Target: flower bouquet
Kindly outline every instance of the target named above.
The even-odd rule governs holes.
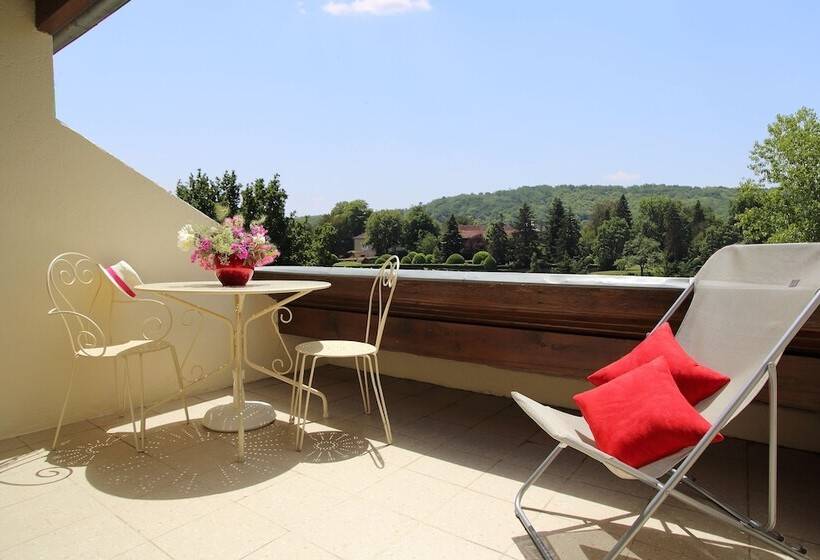
[[[244,228],[244,219],[240,216],[225,218],[221,225],[203,226],[184,225],[178,232],[178,247],[184,251],[191,251],[191,262],[197,262],[204,270],[214,270],[217,277],[224,286],[245,286],[253,274],[254,267],[267,265],[272,262],[279,256],[279,252],[267,237],[267,231],[261,224],[252,223],[249,231]]]

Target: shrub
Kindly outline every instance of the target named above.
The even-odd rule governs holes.
[[[409,254],[408,254],[403,257],[400,259],[401,264],[412,264],[413,261],[413,257]]]
[[[378,264],[378,265],[382,264],[388,260],[388,258],[392,255],[386,254],[380,256],[375,260],[374,264]]]
[[[483,265],[485,270],[490,271],[495,271],[497,268],[497,264],[494,258],[489,254],[483,261]]]
[[[455,264],[465,264],[465,260],[463,256],[458,253],[454,253],[449,256],[446,260],[446,264],[450,265]]]
[[[430,254],[427,254],[426,257],[426,261],[428,264],[432,264],[435,263],[435,259],[434,255]]]
[[[422,254],[417,254],[413,257],[412,262],[412,264],[426,264],[427,262],[426,257]]]
[[[485,262],[486,258],[487,258],[491,255],[486,251],[479,251],[474,254],[474,255],[472,259],[473,264],[481,264]]]

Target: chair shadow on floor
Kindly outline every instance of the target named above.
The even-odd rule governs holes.
[[[678,560],[700,558],[719,560],[748,559],[751,553],[756,560],[775,560],[783,557],[760,546],[740,531],[714,521],[693,510],[675,507],[662,506],[627,548],[621,557],[648,560]],[[555,559],[602,560],[636,518],[635,497],[625,495],[620,500],[613,492],[606,492],[605,497],[595,493],[593,489],[573,486],[570,492],[571,498],[587,501],[596,501],[606,509],[610,508],[627,512],[610,515],[600,515],[595,518],[569,513],[567,505],[557,510],[548,506],[544,509],[524,507],[531,516],[542,515],[551,517],[549,521],[542,517],[534,523],[537,530],[539,524],[558,524],[558,529],[537,532]],[[531,560],[543,560],[535,546],[522,528],[521,534],[512,539],[524,559]]]
[[[236,459],[236,435],[215,432],[205,429],[197,419],[190,422],[173,422],[146,430],[146,453],[136,453],[128,431],[108,433],[107,437],[74,444],[70,441],[62,447],[48,453],[45,459],[50,469],[60,472],[62,478],[78,474],[82,470],[88,483],[96,489],[109,495],[146,500],[185,499],[237,491],[262,484],[286,473],[299,463],[336,463],[368,455],[378,464],[381,460],[378,449],[366,439],[346,431],[320,430],[307,434],[304,451],[294,451],[295,427],[286,421],[278,421],[268,426],[245,433],[245,461],[240,463]]]

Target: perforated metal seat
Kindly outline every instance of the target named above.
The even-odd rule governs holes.
[[[296,352],[312,356],[328,358],[350,358],[363,356],[373,354],[377,352],[377,348],[371,344],[361,342],[342,340],[321,340],[307,342],[300,344],[296,347]]]

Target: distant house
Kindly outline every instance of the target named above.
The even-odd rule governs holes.
[[[478,251],[486,249],[486,235],[487,227],[483,225],[458,225],[458,229],[459,233],[462,238],[464,246],[464,255],[471,255]],[[504,229],[508,236],[512,236],[515,229],[510,226],[505,225]]]
[[[367,233],[362,233],[353,237],[353,249],[350,253],[353,258],[368,258],[376,256],[376,253],[372,246],[366,243],[367,239]]]

